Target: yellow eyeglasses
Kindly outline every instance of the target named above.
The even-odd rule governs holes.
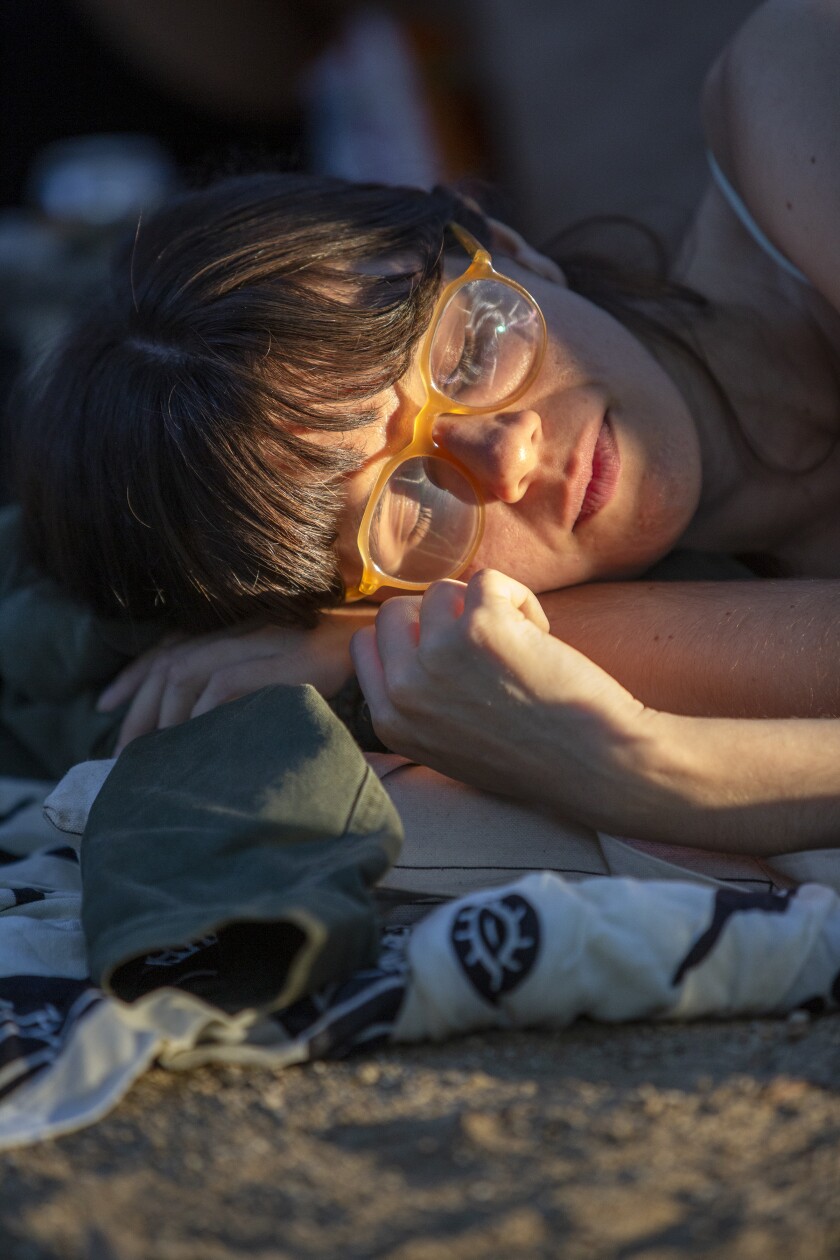
[[[407,590],[422,590],[438,579],[456,576],[469,565],[479,545],[484,525],[484,498],[470,471],[433,440],[434,421],[442,414],[483,414],[508,406],[521,397],[537,375],[546,349],[546,325],[535,299],[520,285],[494,270],[490,254],[464,228],[451,223],[451,231],[471,256],[469,269],[442,290],[420,349],[419,366],[427,397],[415,419],[412,440],[384,465],[374,486],[361,521],[357,541],[364,568],[359,584],[346,591],[347,602],[367,597],[384,585]]]

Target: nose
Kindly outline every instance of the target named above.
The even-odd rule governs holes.
[[[518,502],[526,493],[538,464],[541,429],[540,415],[532,409],[476,415],[445,414],[438,417],[433,428],[434,441],[465,466],[488,496],[509,503]]]

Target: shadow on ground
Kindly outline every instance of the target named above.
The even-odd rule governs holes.
[[[276,1073],[249,1068],[204,1069],[183,1077],[156,1070],[143,1079],[115,1113],[89,1131],[1,1157],[0,1232],[3,1260],[228,1260],[233,1257],[392,1257],[396,1260],[467,1260],[497,1257],[640,1260],[727,1256],[727,1260],[829,1260],[840,1254],[840,1018],[802,1026],[778,1021],[611,1028],[582,1024],[564,1033],[485,1036]]]

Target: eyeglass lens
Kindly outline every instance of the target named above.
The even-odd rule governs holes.
[[[431,455],[404,460],[389,479],[374,511],[369,538],[371,557],[382,572],[400,580],[413,583],[427,583],[455,572],[472,549],[480,524],[480,510],[472,487],[451,463]]]
[[[451,298],[441,314],[431,347],[430,363],[432,382],[438,390],[455,403],[477,408],[502,404],[517,392],[534,365],[542,344],[542,325],[534,303],[508,284],[491,279],[480,279],[463,284]]]
[[[534,369],[542,349],[543,327],[534,303],[508,284],[491,279],[480,279],[461,285],[444,308],[433,336],[430,354],[431,377],[435,387],[454,403],[479,410],[501,405],[517,393]],[[472,485],[449,460],[426,456],[407,459],[395,469],[382,492],[372,519],[369,537],[370,557],[382,573],[406,582],[422,584],[459,572],[476,542],[482,513]]]

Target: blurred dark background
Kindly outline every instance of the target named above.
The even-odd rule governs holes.
[[[236,0],[230,3],[135,0],[129,5],[68,0],[5,0],[0,7],[0,90],[4,120],[0,174],[0,205],[17,205],[24,196],[31,160],[45,144],[59,138],[102,132],[138,132],[158,137],[178,162],[188,167],[208,153],[220,152],[230,145],[262,146],[281,154],[295,154],[299,144],[300,112],[291,81],[290,48],[283,49],[283,35],[272,15],[286,7]],[[262,48],[262,62],[277,43],[276,100],[270,90],[252,91],[253,75],[248,66],[255,48]],[[294,61],[304,61],[317,45],[309,16],[302,17]],[[306,3],[296,7],[303,16],[313,13],[319,6]],[[329,38],[331,24],[325,13],[321,22],[324,38]],[[243,32],[238,44],[231,46],[230,27]],[[227,60],[230,67],[228,80],[220,71]],[[261,28],[251,34],[255,13]]]
[[[702,181],[696,102],[704,71],[756,0],[519,0],[385,0],[366,6],[348,0],[5,0],[0,7],[0,93],[3,112],[0,205],[16,205],[24,196],[31,160],[50,140],[99,132],[139,132],[159,138],[180,166],[190,169],[240,147],[304,165],[310,160],[307,86],[313,64],[327,50],[341,47],[343,34],[361,16],[388,14],[405,38],[421,79],[423,96],[443,137],[446,175],[478,174],[499,180],[519,223],[539,233],[554,227],[556,220],[614,209],[652,214],[666,230],[680,220]],[[375,80],[378,66],[373,57],[364,69]],[[383,115],[389,108],[387,91],[379,97]]]
[[[99,281],[111,237],[181,182],[243,160],[422,185],[458,179],[491,187],[492,208],[539,243],[570,222],[605,213],[625,213],[651,223],[671,244],[679,238],[706,179],[698,100],[705,70],[756,0],[466,0],[144,0],[2,0],[0,18],[0,393],[20,364],[40,352]]]

